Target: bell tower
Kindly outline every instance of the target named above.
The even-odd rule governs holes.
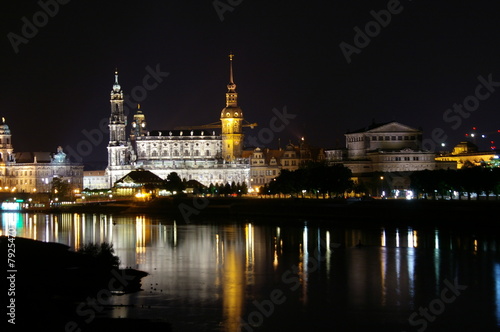
[[[118,73],[116,69],[115,74],[115,81],[112,88],[110,101],[111,105],[111,114],[109,120],[109,128],[110,138],[108,146],[108,167],[115,166],[124,165],[126,161],[127,142],[125,129],[126,125],[126,117],[124,113],[124,103],[123,92],[118,82]]]
[[[138,104],[137,109],[133,117],[133,120],[131,124],[132,128],[131,131],[131,135],[136,137],[145,135],[147,131],[146,128],[146,121],[145,116],[141,110],[141,108],[140,104]]]
[[[10,161],[11,161],[11,155],[13,151],[13,149],[11,139],[11,132],[8,125],[5,122],[5,118],[2,117],[2,122],[0,125],[0,163],[4,163]]]
[[[222,140],[222,156],[225,161],[230,162],[237,158],[241,158],[243,147],[243,134],[242,129],[243,113],[237,102],[238,95],[236,91],[236,85],[233,78],[233,60],[234,56],[231,52],[229,56],[230,74],[229,83],[227,86],[228,90],[226,94],[226,107],[221,112]]]

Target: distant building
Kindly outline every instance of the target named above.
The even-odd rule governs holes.
[[[76,163],[70,162],[62,148],[58,147],[57,152],[14,152],[11,137],[11,132],[9,127],[3,118],[0,126],[0,186],[1,190],[15,192],[46,193],[51,191],[53,178],[57,177],[68,183],[71,189],[78,192],[83,189],[83,165]]]
[[[94,171],[84,171],[83,174],[83,188],[86,189],[94,190],[99,189],[109,189],[109,180],[107,176],[106,175],[106,171],[104,170],[96,170]]]
[[[289,144],[283,149],[276,149],[262,148],[258,147],[254,149],[244,151],[244,155],[250,158],[250,180],[253,191],[260,187],[268,183],[278,176],[279,176],[282,170],[294,171],[308,162],[315,162],[325,160],[325,155],[322,148],[314,148],[302,141],[300,145]]]
[[[138,169],[130,172],[120,179],[116,181],[113,187],[113,195],[120,196],[151,195],[152,194],[157,195],[160,190],[164,187],[165,181],[153,173],[149,171],[142,169]]]
[[[370,188],[373,195],[388,195],[408,191],[410,183],[409,176],[413,171],[444,169],[456,169],[456,162],[436,160],[436,156],[434,152],[423,150],[422,145],[422,131],[397,122],[393,121],[385,123],[372,123],[370,126],[346,133],[346,147],[342,149],[325,150],[326,157],[329,163],[340,163],[349,168],[358,182],[366,184]]]
[[[358,174],[374,172],[403,172],[423,170],[427,169],[432,170],[442,168],[456,168],[453,162],[439,162],[435,160],[435,153],[422,149],[422,131],[397,122],[391,122],[379,124],[374,123],[368,127],[346,133],[346,149],[325,150],[328,161],[333,163],[338,162],[343,164],[350,169],[354,174]]]
[[[448,162],[455,162],[457,165],[457,169],[461,169],[463,167],[467,167],[480,166],[486,163],[490,163],[499,159],[498,154],[494,151],[478,151],[478,147],[474,144],[468,141],[464,141],[457,144],[453,149],[451,153],[443,153],[437,156],[436,159],[437,161]]]

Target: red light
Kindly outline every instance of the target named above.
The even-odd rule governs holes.
[[[500,130],[497,130],[498,133],[500,133]]]
[[[465,134],[466,137],[470,135],[469,134]]]
[[[476,130],[476,127],[472,127],[473,130]]]

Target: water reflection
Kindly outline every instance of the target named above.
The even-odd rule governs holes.
[[[279,323],[281,328],[299,326],[313,317],[315,326],[332,328],[332,318],[360,325],[359,316],[372,323],[395,320],[405,330],[409,314],[441,295],[444,280],[460,279],[461,284],[469,285],[468,292],[489,300],[481,304],[480,310],[471,303],[470,308],[472,312],[482,311],[500,326],[500,263],[497,255],[499,243],[496,235],[458,234],[448,230],[434,229],[426,230],[410,228],[355,229],[313,225],[307,222],[300,226],[266,225],[250,222],[220,223],[216,221],[201,225],[185,224],[164,218],[153,218],[147,215],[117,216],[94,214],[35,214],[3,213],[1,234],[6,234],[8,227],[15,227],[19,237],[62,243],[75,250],[89,242],[112,242],[123,267],[129,266],[151,273],[144,279],[143,292],[114,299],[117,304],[132,304],[136,306],[115,308],[109,315],[116,317],[169,317],[178,323],[179,330],[186,331],[212,330],[217,331],[237,331],[244,320],[257,310],[255,302],[270,300],[270,291],[277,289],[287,290],[285,303],[275,307],[272,315],[262,315],[262,328]],[[297,280],[298,289],[292,289],[281,278],[287,271],[292,272],[287,280]],[[453,312],[454,306],[446,307],[446,312]]]

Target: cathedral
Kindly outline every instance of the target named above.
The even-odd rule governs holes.
[[[149,130],[145,115],[139,105],[128,128],[126,115],[124,113],[124,95],[118,80],[118,73],[115,71],[115,80],[111,93],[111,111],[109,123],[108,165],[105,174],[109,187],[130,172],[136,169],[149,170],[164,180],[171,172],[175,172],[182,178],[188,180],[195,180],[205,185],[213,184],[238,183],[250,185],[250,164],[248,158],[243,158],[243,127],[250,125],[244,123],[243,111],[238,105],[238,95],[233,77],[233,55],[229,54],[229,81],[226,94],[226,105],[220,113],[220,121],[215,124],[171,129],[159,129]]]

